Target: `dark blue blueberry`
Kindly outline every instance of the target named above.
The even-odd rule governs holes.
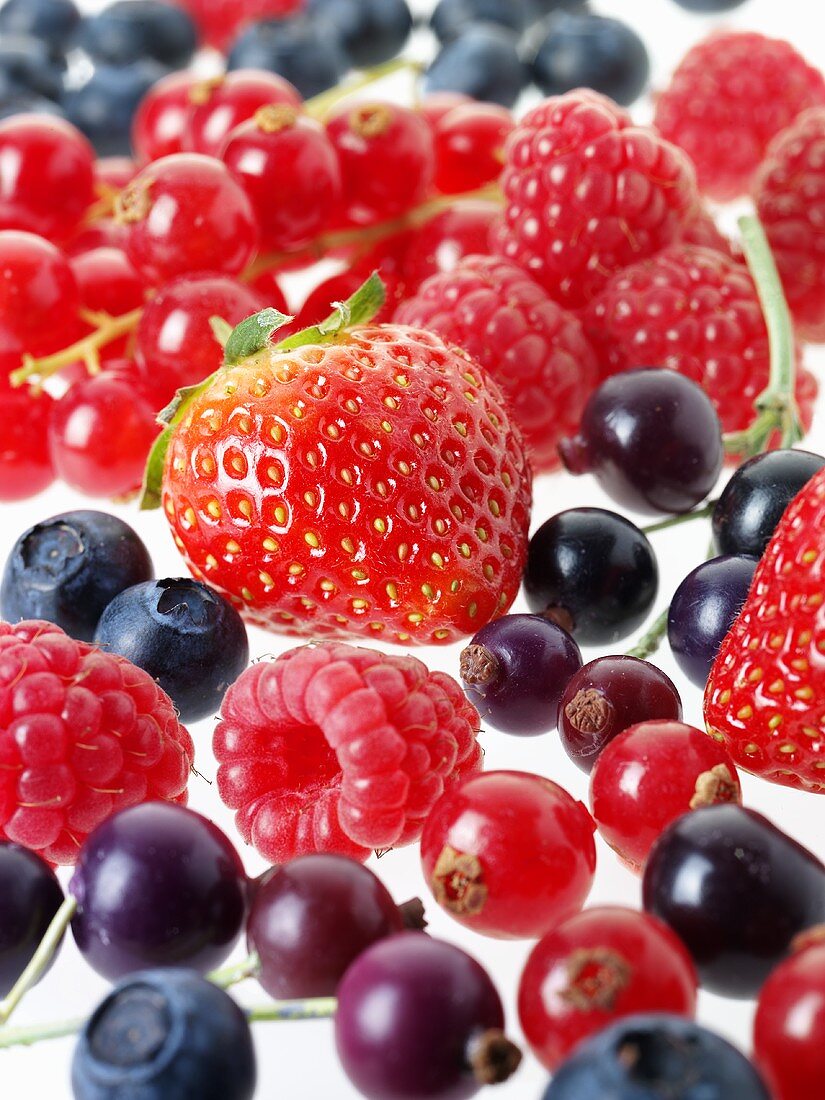
[[[713,663],[724,638],[730,630],[746,599],[758,561],[751,557],[725,555],[701,564],[685,577],[671,601],[668,617],[668,636],[671,649],[682,672],[695,686],[704,689]]]
[[[53,871],[37,854],[14,844],[2,840],[0,844],[0,997],[6,996],[30,961],[63,901],[63,892]]]
[[[54,54],[64,53],[71,37],[80,20],[80,12],[73,0],[7,0],[0,8],[0,34],[30,35],[43,40]]]
[[[738,468],[724,489],[714,510],[712,523],[715,546],[720,553],[761,557],[788,505],[813,476],[825,465],[825,458],[811,452],[799,450],[777,450],[751,459]]]
[[[194,721],[217,713],[227,689],[247,666],[249,655],[246,629],[238,612],[222,597],[202,583],[187,578],[149,581],[123,591],[107,607],[100,618],[94,641],[108,651],[125,657],[151,675],[173,700],[184,722]]]
[[[77,37],[78,43],[93,59],[115,65],[122,65],[145,59],[155,60],[171,68],[183,68],[188,64],[197,47],[197,30],[191,16],[177,5],[155,0],[117,0],[99,13],[84,20]]]
[[[0,585],[0,616],[12,624],[29,618],[54,622],[74,638],[91,642],[101,614],[108,604],[125,589],[153,577],[153,568],[147,549],[132,528],[112,514],[84,510],[57,515],[30,528],[16,542],[7,560]]]
[[[618,20],[584,12],[560,12],[549,19],[532,61],[532,73],[534,81],[546,96],[559,95],[580,87],[591,88],[608,96],[623,105],[630,105],[641,95],[647,85],[650,73],[650,59],[644,43],[632,28]]]
[[[2,80],[0,80],[0,120],[24,113],[47,114],[59,117],[65,117],[61,107],[51,100],[27,93],[21,92],[13,92],[6,97],[2,91]]]
[[[63,85],[63,63],[55,60],[48,47],[42,40],[31,36],[0,35],[0,99],[10,98],[14,94],[26,93],[51,100],[59,100]]]
[[[446,92],[462,93],[478,100],[497,103],[509,108],[513,106],[529,80],[529,72],[519,55],[516,36],[502,28],[487,24],[472,25],[455,39],[444,45],[429,68],[424,79],[425,93]]]
[[[485,23],[500,26],[519,34],[525,29],[532,14],[527,0],[439,0],[434,9],[430,21],[430,26],[441,43],[453,40],[474,24]]]
[[[245,1014],[227,993],[189,970],[143,970],[124,980],[109,993],[85,1025],[77,1043],[72,1064],[72,1087],[75,1100],[169,1100],[196,1097],[200,1100],[251,1100],[256,1084],[256,1062],[250,1029]]]
[[[413,25],[412,15],[407,0],[308,0],[307,11],[310,18],[323,20],[334,26],[342,44],[352,62],[359,67],[367,67],[387,61],[398,55],[407,41]]]
[[[261,69],[276,73],[292,83],[304,98],[311,98],[337,85],[350,68],[350,62],[337,34],[328,25],[325,33],[320,33],[318,25],[308,18],[300,17],[291,19],[262,21],[248,26],[232,46],[227,62],[229,69]]]
[[[64,95],[62,103],[67,119],[85,134],[100,157],[129,155],[131,151],[131,129],[133,119],[140,103],[151,87],[168,72],[159,62],[144,60],[121,66],[103,64],[95,69],[87,82],[80,87],[69,91]]]
[[[770,1094],[757,1070],[740,1051],[719,1036],[690,1020],[662,1014],[630,1016],[614,1024],[577,1048],[576,1053],[558,1070],[544,1096],[545,1100],[735,1100],[770,1100]]]
[[[732,10],[742,5],[746,0],[674,0],[678,5],[688,11],[700,13],[718,13]]]

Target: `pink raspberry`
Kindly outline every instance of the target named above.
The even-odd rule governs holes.
[[[505,217],[496,235],[496,250],[526,270],[561,304],[574,309],[588,302],[618,270],[657,252],[676,240],[699,202],[693,169],[685,155],[653,131],[635,126],[627,113],[606,97],[590,91],[578,91],[549,99],[527,114],[508,139],[501,181],[506,200]]]
[[[463,259],[453,272],[433,275],[423,283],[416,297],[402,303],[395,313],[395,322],[432,330],[448,343],[458,345],[490,373],[509,399],[512,411],[529,447],[534,470],[548,470],[558,465],[557,445],[560,439],[577,430],[583,406],[596,384],[598,372],[596,356],[584,334],[580,320],[554,302],[542,288],[513,263],[496,257],[473,256]]]
[[[671,83],[657,101],[655,123],[662,136],[685,150],[694,161],[701,191],[719,201],[727,201],[745,194],[772,138],[791,123],[805,109],[825,102],[825,79],[789,43],[755,33],[732,31],[715,33],[689,51],[673,75]]]
[[[53,863],[73,864],[88,833],[114,812],[147,800],[166,800],[185,804],[194,748],[188,732],[179,723],[171,700],[145,672],[121,658],[69,638],[58,626],[40,621],[26,621],[13,626],[0,621],[0,836],[34,850]]]
[[[427,814],[447,787],[481,770],[481,750],[476,740],[480,719],[457,683],[444,673],[431,672],[418,660],[339,643],[325,643],[290,650],[272,662],[253,664],[228,691],[212,744],[219,763],[218,790],[224,803],[235,811],[240,834],[271,862],[284,862],[296,856],[316,852],[334,852],[363,860],[375,849],[408,844],[419,837]]]

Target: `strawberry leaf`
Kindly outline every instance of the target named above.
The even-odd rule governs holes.
[[[139,507],[141,511],[155,510],[161,506],[161,493],[163,472],[166,456],[172,435],[172,428],[167,426],[159,435],[152,446],[147,461],[144,473],[144,479],[139,501]]]
[[[267,308],[243,321],[235,327],[226,341],[224,365],[233,366],[263,350],[270,345],[272,337],[276,331],[294,319],[273,308]]]
[[[384,284],[377,272],[374,272],[366,282],[346,302],[334,303],[334,311],[328,318],[317,325],[305,329],[288,337],[276,345],[278,350],[288,350],[307,345],[329,343],[343,330],[349,327],[369,323],[378,313],[386,302],[386,292]]]

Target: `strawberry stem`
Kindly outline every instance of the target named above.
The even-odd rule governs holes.
[[[73,897],[67,897],[59,908],[30,961],[8,994],[0,1003],[0,1024],[5,1024],[11,1017],[16,1008],[25,995],[43,975],[51,962],[77,909],[77,900]]]
[[[84,362],[91,373],[96,373],[100,370],[99,349],[136,329],[142,315],[142,307],[116,317],[107,314],[86,311],[80,315],[82,319],[96,326],[95,330],[63,350],[42,358],[34,358],[28,354],[24,356],[22,366],[10,374],[11,386],[18,387],[35,377],[42,382],[64,368],[80,361]]]
[[[745,431],[726,434],[724,438],[726,451],[745,458],[764,452],[776,430],[780,432],[780,447],[791,447],[803,438],[804,433],[795,399],[796,355],[793,324],[771,248],[758,216],[752,215],[740,218],[739,225],[745,256],[758,293],[768,332],[770,355],[769,384],[753,403],[758,416]]]

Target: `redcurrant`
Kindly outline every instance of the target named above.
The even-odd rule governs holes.
[[[67,259],[56,247],[43,238],[29,233],[9,230],[0,232],[0,324],[23,350],[34,356],[46,355],[71,343],[81,330],[78,315],[80,300],[77,282]]]
[[[35,495],[50,485],[55,475],[48,449],[47,436],[50,415],[54,401],[46,392],[37,394],[23,388],[3,393],[0,402],[0,502],[18,501]],[[4,368],[0,362],[0,368],[6,374],[9,366],[7,361]]]
[[[501,173],[504,157],[504,144],[516,125],[511,111],[496,104],[471,103],[451,110],[437,124],[434,131],[436,165],[435,186],[442,193],[453,194],[478,188],[497,179]]]
[[[453,271],[463,258],[469,255],[486,254],[489,250],[489,239],[492,226],[500,214],[500,207],[492,202],[468,199],[459,200],[426,223],[412,238],[404,258],[403,274],[411,292],[433,274]]]
[[[189,95],[191,106],[183,145],[187,150],[218,157],[228,137],[237,126],[253,117],[260,108],[272,105],[299,107],[302,101],[298,92],[289,82],[276,74],[253,70],[237,70],[215,80],[209,80],[193,86]]]
[[[184,138],[193,106],[190,94],[197,81],[190,72],[177,72],[164,77],[153,86],[142,100],[133,119],[131,137],[136,156],[144,163],[184,151]]]

